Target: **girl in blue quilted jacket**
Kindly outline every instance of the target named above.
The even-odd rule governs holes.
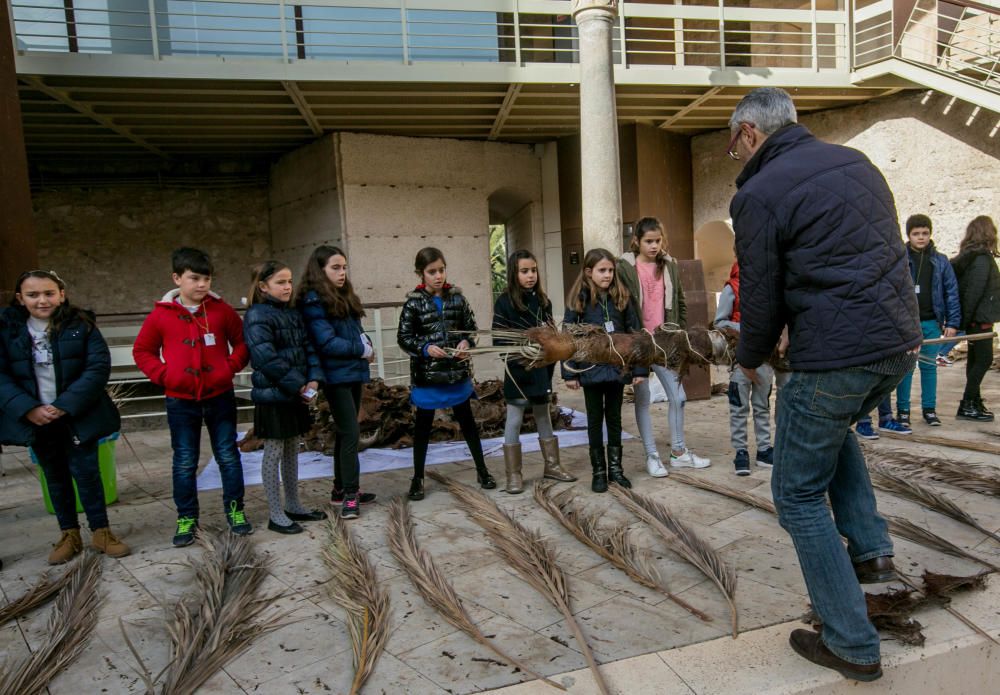
[[[48,557],[49,564],[63,564],[83,550],[74,491],[74,482],[91,531],[93,549],[113,557],[127,556],[131,550],[110,531],[99,465],[98,440],[117,431],[120,425],[119,413],[106,392],[111,364],[109,348],[95,324],[93,314],[76,308],[67,300],[65,283],[52,271],[36,270],[23,273],[16,282],[12,304],[0,313],[0,444],[31,446],[44,475],[62,535]]]
[[[349,520],[360,515],[360,505],[375,502],[375,494],[361,492],[359,486],[360,469],[358,451],[360,433],[357,418],[361,403],[363,384],[370,380],[370,364],[375,358],[372,343],[362,328],[361,320],[365,314],[362,304],[349,279],[346,254],[339,247],[324,245],[316,248],[308,260],[302,284],[299,289],[297,304],[305,322],[310,341],[322,364],[323,389],[336,430],[334,450],[334,478],[331,500],[342,504],[341,517]]]
[[[254,403],[254,435],[264,441],[262,478],[269,506],[269,530],[284,534],[298,534],[303,530],[298,522],[325,519],[325,513],[304,507],[298,497],[298,456],[300,437],[312,428],[308,404],[316,396],[320,374],[319,363],[309,344],[301,317],[292,306],[292,275],[290,269],[280,261],[268,260],[254,270],[250,306],[244,318],[244,336],[253,369],[251,397]]]

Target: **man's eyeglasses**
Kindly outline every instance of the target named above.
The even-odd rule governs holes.
[[[752,129],[756,128],[755,124],[743,121],[739,123],[736,132],[732,138],[726,150],[729,157],[735,161],[739,161],[741,157],[736,147],[738,141],[742,133],[742,126],[747,125]]]

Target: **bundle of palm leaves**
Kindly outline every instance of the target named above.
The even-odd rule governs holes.
[[[40,577],[38,581],[23,594],[19,597],[5,604],[0,610],[0,625],[18,618],[51,599],[67,584],[76,566],[72,566],[65,571],[57,578],[53,578],[47,573]]]
[[[0,666],[0,693],[14,695],[42,693],[51,681],[80,655],[97,623],[100,600],[98,589],[101,573],[101,555],[87,551],[67,571],[50,615],[44,640],[30,656],[18,660],[6,659]]]
[[[891,450],[880,450],[866,450],[866,458],[871,462],[905,472],[908,477],[927,479],[985,495],[1000,497],[1000,469],[989,465],[965,462],[933,457],[921,456],[897,449]]]

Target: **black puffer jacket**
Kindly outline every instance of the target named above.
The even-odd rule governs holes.
[[[530,370],[525,368],[521,360],[511,357],[506,360],[506,367],[504,381],[504,396],[506,401],[513,404],[536,403],[547,403],[551,396],[551,382],[555,365]],[[553,319],[551,302],[546,299],[544,306],[540,303],[538,294],[533,291],[524,293],[525,310],[517,310],[509,294],[505,292],[495,302],[492,328],[522,330],[551,323]],[[495,337],[493,341],[493,345],[504,345],[512,343]]]
[[[442,298],[443,308],[438,310],[432,294],[421,286],[407,294],[406,302],[401,310],[397,333],[397,343],[410,357],[411,383],[416,386],[446,385],[459,383],[473,376],[471,360],[460,360],[452,358],[436,359],[426,356],[425,348],[430,345],[455,348],[463,340],[467,340],[470,346],[475,346],[473,332],[478,329],[473,312],[459,288],[446,285]]]
[[[880,172],[861,152],[818,140],[803,125],[786,126],[770,136],[747,164],[736,182],[739,189],[730,206],[735,232],[741,282],[741,332],[736,357],[741,366],[757,367],[770,355],[786,322],[790,332],[789,359],[794,370],[827,370],[867,364],[915,347],[922,342],[918,310],[892,194]]]
[[[1000,270],[995,259],[990,253],[980,250],[971,250],[956,257],[952,262],[958,282],[962,319],[961,327],[966,328],[971,324],[989,324],[1000,322]]]
[[[252,305],[246,312],[243,323],[244,339],[250,353],[250,361],[253,369],[251,397],[254,403],[280,403],[299,402],[301,388],[310,381],[321,381],[323,377],[321,365],[309,339],[300,313],[285,303],[268,298],[261,302]]]
[[[589,288],[584,287],[580,295],[584,310],[578,313],[570,305],[565,309],[564,324],[579,323],[596,325],[603,328],[605,321],[609,320],[613,323],[616,332],[638,332],[642,330],[642,325],[634,299],[630,299],[624,311],[619,310],[608,298],[605,305],[601,300],[591,305]],[[648,376],[649,370],[645,367],[635,367],[630,371],[623,372],[621,368],[612,364],[597,364],[569,360],[562,364],[561,373],[565,381],[578,380],[582,386],[613,382],[630,383],[635,376],[644,377]]]
[[[90,442],[118,431],[120,424],[119,414],[106,392],[111,366],[110,351],[99,329],[78,318],[67,322],[52,340],[57,396],[52,405],[66,412],[70,430],[82,443]],[[32,340],[27,328],[28,312],[22,307],[7,307],[0,315],[0,444],[32,445],[38,426],[32,424],[24,417],[30,410],[41,405],[34,367]]]

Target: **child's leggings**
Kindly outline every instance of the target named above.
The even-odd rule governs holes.
[[[668,420],[670,431],[672,451],[683,451],[686,447],[684,433],[684,405],[686,401],[686,395],[677,372],[658,365],[652,365],[650,379],[654,373],[663,387],[668,400]],[[634,388],[635,399],[634,403],[637,425],[647,456],[658,455],[650,412],[651,398],[651,389],[649,378]]]
[[[299,500],[298,493],[298,456],[299,436],[283,439],[265,439],[262,467],[262,479],[268,502],[270,520],[279,525],[286,526],[292,523],[285,512],[308,513]],[[281,487],[283,482],[284,494],[284,505],[282,505]]]
[[[598,448],[603,447],[603,427],[606,421],[607,429],[607,445],[621,447],[621,414],[624,386],[619,382],[605,382],[597,384],[583,386],[587,417],[588,441],[590,448]]]
[[[358,453],[360,430],[357,418],[361,403],[362,383],[329,384],[324,387],[324,391],[336,429],[334,452],[334,489],[343,490],[347,495],[357,494],[359,488],[360,467]]]
[[[508,445],[517,445],[520,441],[520,432],[523,422],[524,414],[527,406],[521,406],[508,404],[504,437],[504,443]],[[549,439],[554,436],[549,411],[549,405],[545,404],[534,404],[530,406],[535,420],[538,434],[540,439]]]
[[[423,478],[427,451],[434,419],[435,410],[416,408],[413,451],[414,478]],[[455,419],[459,424],[465,440],[478,471],[486,468],[479,434],[471,408],[470,399],[453,407],[452,411]]]

